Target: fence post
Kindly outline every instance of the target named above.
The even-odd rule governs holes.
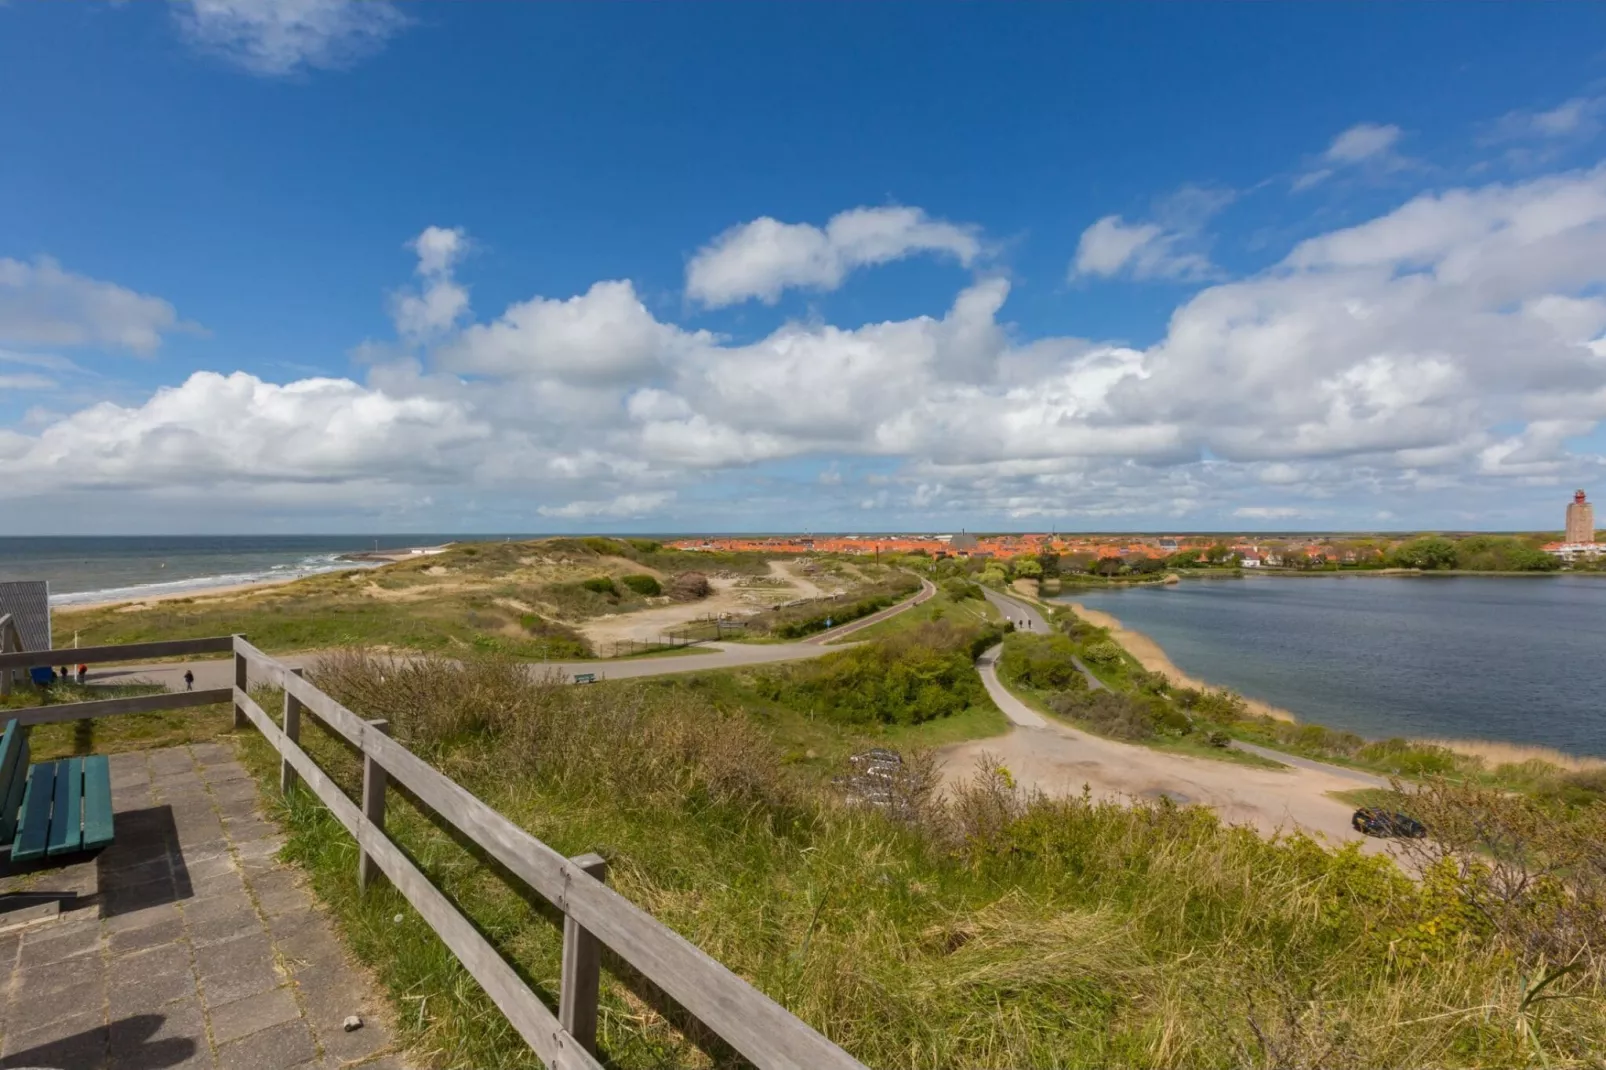
[[[287,688],[284,695],[282,725],[284,734],[291,743],[299,744],[302,704]],[[289,759],[281,756],[280,781],[281,795],[289,796],[297,782],[297,774]],[[304,668],[295,668],[290,671],[297,677],[304,677],[305,672]]]
[[[560,980],[559,1009],[560,1025],[588,1052],[595,1055],[600,973],[600,943],[571,916],[565,913]],[[591,853],[570,859],[571,863],[599,881],[606,881],[607,863],[601,856]]]
[[[248,663],[245,657],[236,647],[233,654],[234,662],[234,686],[243,692],[247,690],[248,684]],[[238,730],[245,729],[250,723],[244,708],[237,700],[234,705],[233,722],[233,729]]]
[[[365,752],[363,762],[362,808],[364,816],[381,831],[384,827],[387,774],[384,768],[370,755]],[[359,889],[365,891],[379,871],[372,858],[359,847]],[[386,736],[390,736],[390,723],[383,718],[366,722],[372,729]]]

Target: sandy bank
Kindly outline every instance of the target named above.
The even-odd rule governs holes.
[[[1146,670],[1163,674],[1173,686],[1206,689],[1215,686],[1186,674],[1174,664],[1159,645],[1145,634],[1125,627],[1117,617],[1106,612],[1088,608],[1078,602],[1069,602],[1070,607],[1083,619],[1094,625],[1109,630],[1112,639],[1131,653]],[[1298,720],[1289,711],[1251,698],[1244,697],[1249,709],[1252,713],[1286,721]]]

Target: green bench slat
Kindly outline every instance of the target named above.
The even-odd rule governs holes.
[[[0,844],[12,841],[16,831],[18,812],[26,785],[28,762],[28,732],[13,720],[7,722],[0,740]]]
[[[35,859],[45,855],[47,847],[47,836],[55,786],[56,762],[46,762],[31,767],[21,810],[20,824],[13,847],[11,859],[15,862]]]
[[[48,839],[47,854],[53,856],[79,851],[82,840],[83,760],[80,756],[58,761],[57,768],[55,797]]]
[[[113,818],[108,758],[104,755],[92,755],[84,758],[83,773],[84,782],[83,799],[83,849],[89,850],[105,846],[113,841]]]

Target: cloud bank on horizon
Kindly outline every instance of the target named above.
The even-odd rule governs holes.
[[[1146,219],[1092,204],[1059,279],[1022,278],[1011,258],[1031,238],[904,204],[844,204],[826,218],[739,217],[684,256],[680,291],[669,298],[631,277],[600,277],[578,290],[481,303],[475,288],[506,292],[512,282],[473,274],[500,235],[442,217],[405,239],[414,268],[373,286],[389,313],[388,337],[347,339],[358,359],[353,374],[271,378],[231,366],[226,340],[207,336],[208,312],[22,249],[0,258],[0,390],[38,398],[23,419],[0,429],[0,519],[77,500],[115,511],[210,509],[229,516],[353,517],[441,527],[471,498],[517,503],[527,528],[634,526],[660,530],[780,528],[809,512],[868,529],[951,525],[1089,528],[1224,521],[1260,528],[1394,526],[1417,496],[1472,487],[1558,487],[1597,478],[1606,466],[1587,441],[1606,418],[1606,163],[1491,178],[1474,168],[1455,175],[1402,151],[1411,134],[1393,123],[1360,121],[1252,190],[1192,184],[1156,200]],[[172,11],[183,38],[251,74],[270,78],[347,66],[375,53],[413,21],[392,5],[311,0],[265,7],[236,0],[195,0]],[[1409,172],[1419,185],[1386,208],[1300,236],[1250,270],[1229,270],[1212,255],[1219,213],[1243,197],[1315,197],[1325,188]],[[1152,342],[1021,328],[1009,310],[1022,293],[1092,286],[1167,286],[1174,295]],[[214,364],[136,395],[62,405],[61,384],[89,350],[149,363],[183,334]],[[1579,97],[1545,110],[1511,111],[1490,121],[1479,142],[1491,153],[1545,161],[1544,146],[1592,137],[1603,114],[1599,98]],[[922,313],[831,322],[812,309],[775,316],[778,301],[864,291],[873,307],[877,271],[905,261],[948,283],[922,297]],[[753,473],[787,471],[786,501],[740,490]],[[742,318],[704,327],[711,310]]]

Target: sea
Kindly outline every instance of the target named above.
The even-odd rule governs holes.
[[[44,579],[50,582],[51,605],[60,606],[188,593],[234,585],[295,578],[344,569],[374,566],[374,562],[351,561],[344,556],[354,552],[432,546],[462,538],[483,541],[526,536],[425,534],[413,533],[384,535],[28,537],[0,537],[0,580]]]
[[[1575,754],[1606,755],[1606,577],[1553,575],[1529,577],[1395,577],[1340,575],[1185,580],[1176,585],[1078,591],[1059,598],[1105,611],[1157,642],[1182,671],[1287,710],[1299,718],[1379,739],[1395,736],[1487,739],[1549,746]]]

